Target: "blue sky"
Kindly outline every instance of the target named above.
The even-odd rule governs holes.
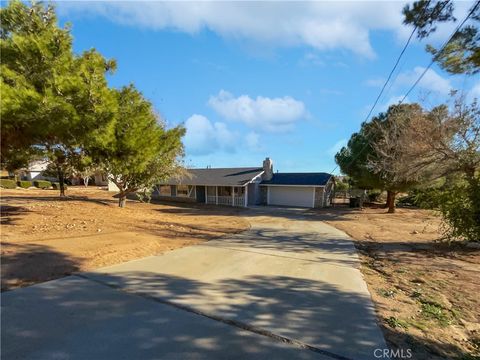
[[[112,86],[119,87],[132,83],[149,99],[169,126],[182,123],[187,127],[185,164],[192,167],[260,166],[266,155],[273,159],[275,169],[281,171],[331,171],[335,167],[334,154],[360,126],[393,65],[411,30],[401,24],[403,2],[295,2],[231,2],[93,2],[80,1],[57,3],[60,23],[71,22],[76,52],[95,48],[108,58],[115,58],[119,69],[109,80]],[[479,77],[450,76],[434,66],[407,100],[422,101],[428,108],[448,99],[449,89],[462,89],[472,97],[480,95]],[[399,100],[431,59],[424,49],[426,43],[415,40],[408,49],[394,77],[395,81],[379,102],[374,114]],[[428,42],[437,45],[447,39],[452,29],[451,24],[440,28]],[[458,18],[463,16],[471,2],[456,3]]]

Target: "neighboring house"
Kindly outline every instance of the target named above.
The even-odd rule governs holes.
[[[178,179],[171,179],[163,184],[159,185],[152,195],[157,198],[223,205],[241,206],[260,205],[275,205],[297,207],[324,207],[330,205],[333,193],[334,179],[332,175],[325,173],[273,173],[273,162],[267,157],[263,163],[263,167],[235,168],[222,168],[188,169],[188,175]]]
[[[108,178],[107,173],[106,173],[102,171],[96,171],[94,175],[94,181],[96,186],[108,186],[109,182]]]
[[[53,177],[46,176],[42,173],[47,169],[49,163],[45,160],[38,160],[30,163],[27,168],[19,170],[17,173],[19,178],[26,181],[42,180],[57,181],[57,178]]]

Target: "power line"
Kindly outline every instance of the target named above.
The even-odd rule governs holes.
[[[426,73],[443,52],[452,39],[453,39],[460,29],[465,23],[473,14],[480,5],[480,0],[477,0],[475,4],[471,9],[467,15],[459,25],[455,29],[455,30],[445,43],[442,46],[436,55],[432,59],[428,66],[427,66],[419,77],[409,89],[402,99],[398,104],[402,104],[410,93],[418,84],[425,75]],[[349,167],[358,157],[366,148],[368,144],[364,146],[350,162]],[[450,0],[444,4],[441,10],[448,4]],[[332,173],[338,168],[337,164],[332,172]],[[412,33],[416,31],[417,27],[416,25]],[[424,12],[428,6],[428,2],[427,5],[424,9]],[[371,110],[373,112],[373,106]]]
[[[367,121],[372,113],[385,89],[393,74],[397,67],[411,40],[413,36],[416,31],[418,26],[416,25],[410,35],[407,41],[397,59],[395,63],[379,93],[374,103],[366,117],[364,121]],[[426,11],[425,10],[428,6],[430,2],[430,0],[429,0],[424,9],[424,13]]]
[[[418,84],[433,64],[440,56],[445,49],[448,44],[454,37],[460,29],[465,23],[473,14],[480,5],[480,0],[475,4],[461,23],[457,26],[455,30],[446,42],[442,46],[440,50],[432,59],[428,66],[424,70],[415,82],[410,88],[402,99],[398,104],[402,104],[410,93]]]
[[[375,108],[384,91],[386,87],[397,67],[400,61],[411,41],[419,25],[415,25],[415,26],[403,48],[398,57],[394,65],[382,87],[374,103],[370,109],[366,117],[365,118],[364,122],[367,121]],[[431,0],[428,1],[423,10],[422,17],[429,5]],[[338,167],[338,165],[336,165],[331,173],[333,173]],[[445,3],[444,8],[448,4],[450,0]]]

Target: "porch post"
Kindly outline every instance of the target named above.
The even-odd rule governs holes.
[[[234,186],[230,187],[232,188],[232,206],[235,206],[235,199]]]
[[[208,204],[208,186],[205,186],[205,204]]]
[[[216,205],[218,205],[218,186],[215,187],[216,191]]]
[[[247,207],[248,205],[248,185],[247,185],[243,188],[245,189],[244,194],[244,207]]]

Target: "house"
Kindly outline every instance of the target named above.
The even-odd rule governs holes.
[[[177,179],[173,178],[158,186],[152,194],[155,198],[172,200],[247,207],[253,205],[272,205],[313,208],[329,206],[333,195],[334,179],[331,174],[323,173],[274,173],[272,159],[266,158],[261,167],[221,168],[189,169],[187,175]]]
[[[46,160],[36,160],[29,163],[28,167],[21,169],[17,171],[18,178],[25,181],[44,180],[53,181],[57,181],[56,177],[45,175],[45,173],[48,167],[49,162]],[[14,176],[13,172],[10,176]]]

